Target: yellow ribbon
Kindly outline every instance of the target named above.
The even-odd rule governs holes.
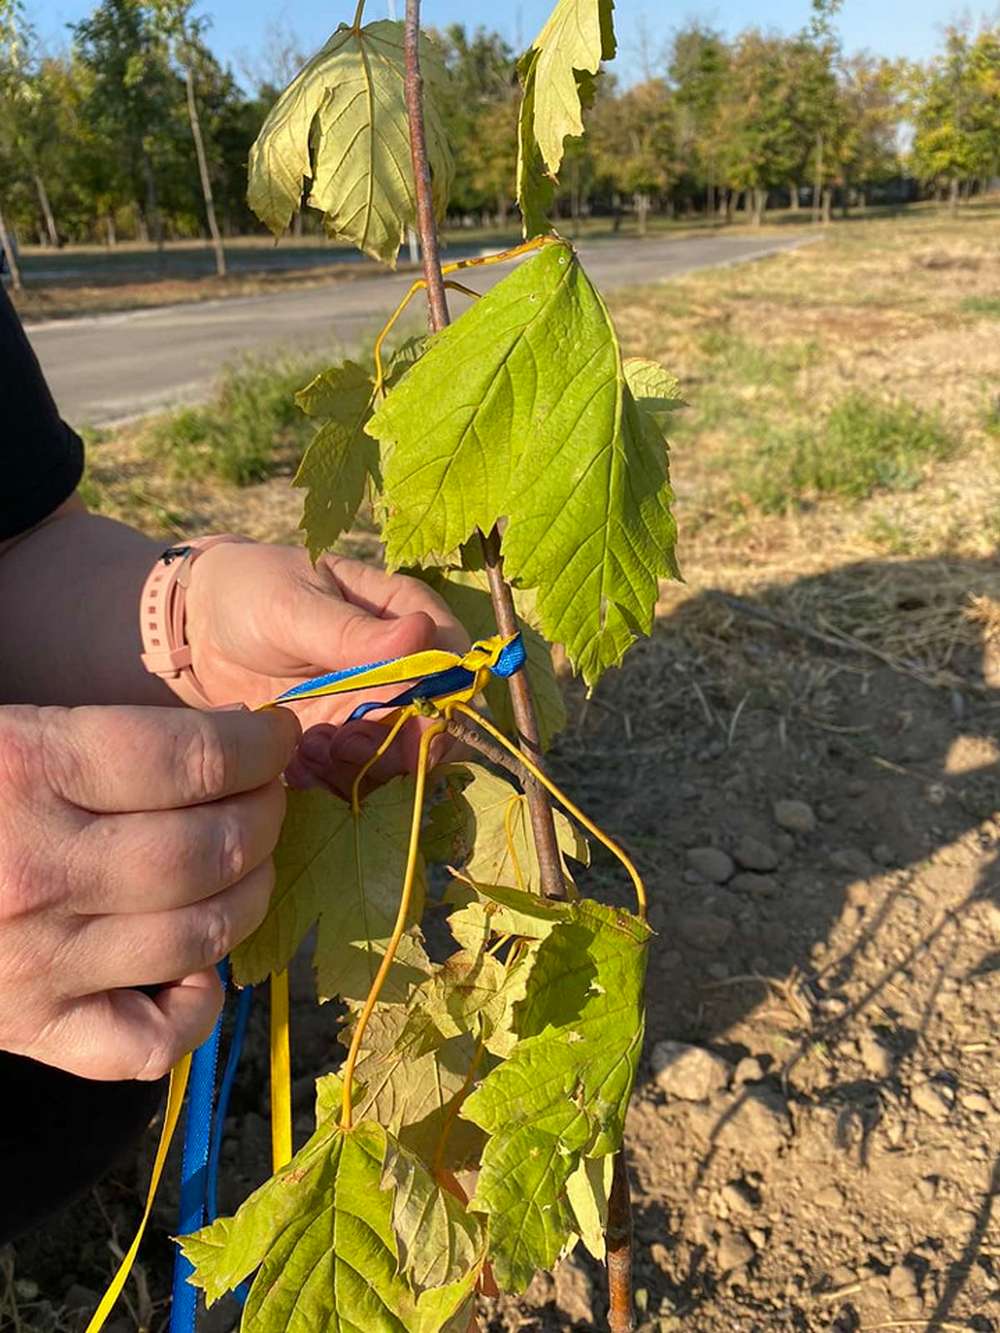
[[[120,1296],[134,1263],[151,1213],[173,1135],[179,1119],[187,1084],[192,1055],[186,1054],[171,1071],[167,1099],[159,1141],[154,1161],[143,1214],[134,1238],[87,1327],[86,1333],[99,1333]]]
[[[275,1172],[287,1164],[292,1158],[292,1126],[289,1025],[289,987],[287,970],[271,974],[270,989],[270,1071],[272,1164]]]

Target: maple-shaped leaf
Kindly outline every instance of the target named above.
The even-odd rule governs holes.
[[[531,59],[531,68],[524,70],[526,90],[528,80],[532,82],[531,128],[545,167],[554,176],[562,164],[564,138],[580,135],[584,131],[578,73],[598,74],[602,60],[611,60],[616,52],[612,18],[613,0],[559,0],[523,60]]]
[[[536,1269],[550,1267],[579,1226],[565,1191],[582,1158],[607,1156],[620,1145],[643,1034],[643,984],[649,928],[634,916],[590,902],[570,904],[572,919],[556,924],[539,946],[516,1019],[517,1042],[507,1059],[490,1072],[466,1101],[460,1113],[489,1133],[472,1207],[489,1214],[490,1256],[500,1287],[513,1291],[526,1288]]]
[[[306,181],[312,183],[307,203],[323,212],[326,229],[377,259],[393,264],[407,227],[415,222],[416,208],[404,90],[403,24],[382,20],[357,28],[342,24],[278,98],[250,151],[248,204],[273,232],[280,236],[298,207]],[[445,76],[435,45],[422,37],[420,58],[424,84],[424,112],[435,209],[439,217],[445,212],[454,163],[434,97]]]
[[[290,791],[283,831],[274,855],[276,880],[267,915],[257,930],[232,952],[234,979],[241,985],[259,982],[270,973],[285,968],[308,931],[318,922],[314,961],[319,998],[364,999],[374,979],[396,919],[407,854],[414,790],[412,778],[398,778],[369,794],[356,821],[349,804],[323,790]],[[403,1001],[410,985],[424,976],[430,967],[417,937],[407,935],[401,940],[396,962],[386,981],[383,1000]],[[423,908],[424,878],[421,864],[416,879],[412,919],[418,921]]]
[[[292,484],[307,490],[300,527],[305,531],[307,548],[314,561],[351,527],[362,502],[369,477],[380,486],[378,447],[363,428],[371,414],[374,383],[368,372],[349,360],[323,372],[296,395],[296,402],[308,416],[324,420],[306,450]]]
[[[533,590],[515,591],[514,597],[527,657],[525,669],[531,686],[542,746],[547,749],[554,735],[565,728],[567,717],[562,691],[554,671],[551,650],[537,627],[538,621]],[[422,570],[420,576],[444,599],[473,641],[496,634],[496,625],[486,574],[482,570]],[[512,737],[517,735],[507,681],[492,676],[485,690],[485,697],[497,725]]]
[[[360,1090],[355,1103],[356,1115],[377,1120],[407,1149],[426,1162],[433,1162],[443,1130],[450,1124],[444,1161],[450,1169],[460,1169],[476,1159],[483,1140],[480,1131],[468,1122],[455,1118],[456,1104],[467,1090],[466,1079],[475,1055],[475,1041],[468,1033],[452,1038],[434,1050],[420,1054],[423,1034],[407,1032],[413,1011],[404,1004],[377,1005],[369,1020],[354,1075]],[[338,1075],[331,1073],[317,1083],[317,1104],[329,1108],[339,1104],[342,1085]],[[351,1038],[349,1029],[340,1037],[345,1044]]]
[[[478,763],[452,764],[442,771],[445,792],[428,817],[422,845],[427,858],[461,868],[474,883],[506,885],[541,894],[541,873],[533,841],[527,798],[506,780]],[[557,840],[563,855],[563,870],[569,889],[573,884],[568,858],[584,865],[589,864],[589,850],[585,838],[562,811],[553,810]]]
[[[654,414],[645,410],[628,387],[616,334],[605,306],[566,243],[549,243],[430,342],[427,352],[384,401],[366,428],[391,449],[384,467],[387,553],[391,564],[418,563],[429,554],[454,551],[477,527],[486,530],[503,516],[509,519],[503,538],[506,573],[518,586],[537,589],[538,622],[549,640],[562,643],[590,686],[607,666],[617,665],[634,638],[651,630],[660,577],[677,576],[666,444]]]
[[[423,1182],[415,1164],[409,1176],[399,1167],[401,1150],[389,1141],[382,1125],[363,1121],[348,1131],[333,1123],[322,1124],[293,1160],[250,1196],[236,1213],[180,1240],[181,1248],[195,1270],[191,1281],[205,1291],[209,1306],[256,1270],[241,1322],[242,1333],[318,1333],[463,1333],[482,1260],[482,1228],[458,1205],[420,1221],[418,1211]],[[414,1260],[397,1247],[397,1234],[433,1247],[434,1262],[424,1262],[420,1275],[445,1281],[414,1282]],[[441,1254],[450,1247],[450,1261]]]
[[[480,1269],[485,1255],[485,1230],[481,1218],[468,1212],[454,1195],[441,1187],[420,1160],[390,1139],[387,1150],[383,1174],[383,1186],[392,1189],[392,1223],[398,1250],[400,1267],[417,1291],[447,1286]]]
[[[194,1268],[193,1283],[204,1290],[209,1305],[257,1270],[240,1324],[244,1333],[268,1333],[278,1327],[291,1333],[314,1333],[321,1329],[336,1333],[408,1333],[415,1320],[416,1299],[400,1271],[392,1224],[392,1194],[381,1187],[387,1137],[382,1127],[369,1121],[346,1132],[333,1123],[321,1127],[287,1165],[250,1196],[232,1218],[225,1217],[181,1240],[181,1247]]]

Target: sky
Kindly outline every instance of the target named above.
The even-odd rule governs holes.
[[[807,0],[703,0],[616,0],[616,27],[619,39],[619,57],[613,69],[626,83],[656,71],[656,53],[673,28],[695,18],[730,33],[752,24],[790,34],[806,25],[811,11]],[[245,82],[247,68],[256,68],[270,28],[294,33],[309,53],[321,44],[340,20],[349,21],[354,9],[353,0],[315,2],[288,0],[199,0],[194,11],[210,19],[209,47]],[[891,57],[926,59],[939,46],[943,26],[965,15],[976,21],[1000,16],[1000,6],[993,4],[963,4],[954,0],[844,0],[837,24],[846,51],[866,50]],[[462,21],[468,28],[482,24],[502,33],[513,46],[526,46],[544,22],[553,0],[507,0],[499,4],[473,0],[423,0],[422,17],[429,26]],[[60,49],[68,40],[66,25],[88,14],[96,0],[28,0],[26,8],[39,35],[49,49]],[[365,17],[401,16],[404,0],[368,0]]]

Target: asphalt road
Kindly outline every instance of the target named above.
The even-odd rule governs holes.
[[[32,325],[27,329],[64,418],[78,425],[100,426],[205,397],[221,368],[246,354],[338,343],[346,348],[372,334],[402,296],[410,278],[395,276],[354,279],[254,297],[228,299]],[[655,282],[703,268],[749,261],[804,244],[811,238],[800,235],[786,238],[717,237],[583,242],[578,249],[589,274],[602,289]],[[510,269],[499,265],[470,275],[470,282],[482,291]]]

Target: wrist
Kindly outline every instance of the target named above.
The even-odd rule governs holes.
[[[140,599],[140,625],[143,645],[142,662],[147,671],[161,678],[184,703],[196,708],[210,708],[215,704],[196,671],[191,622],[204,624],[204,617],[192,616],[192,603],[203,583],[195,571],[205,555],[221,545],[247,543],[250,539],[231,534],[217,534],[187,541],[168,548],[158,558],[146,579]]]

